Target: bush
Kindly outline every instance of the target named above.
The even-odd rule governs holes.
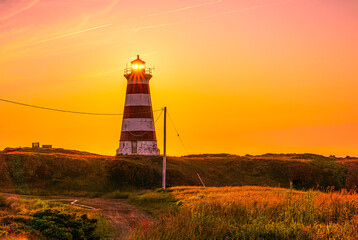
[[[0,210],[1,208],[5,208],[9,207],[10,204],[9,203],[6,198],[2,195],[0,195]]]
[[[60,212],[56,210],[50,210],[49,209],[42,211],[38,212],[33,215],[33,219],[30,223],[31,227],[41,232],[43,236],[44,236],[50,239],[73,240],[71,239],[82,240],[98,240],[102,238],[95,233],[97,223],[97,219],[89,219],[85,214],[81,216],[74,214],[65,214]]]

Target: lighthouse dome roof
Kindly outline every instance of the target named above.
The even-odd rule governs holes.
[[[139,58],[139,55],[137,55],[137,59],[136,59],[132,61],[131,60],[131,64],[145,64],[145,62]]]

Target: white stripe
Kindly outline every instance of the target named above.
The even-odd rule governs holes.
[[[123,119],[122,126],[122,131],[155,131],[154,127],[153,120],[152,118],[130,118],[126,119]]]
[[[158,155],[160,154],[160,150],[159,150],[157,145],[157,141],[137,141],[137,149],[136,153],[133,153],[132,148],[132,141],[120,141],[120,144],[118,149],[117,150],[117,155],[125,155],[129,154],[129,155],[133,154],[138,155]]]
[[[150,94],[128,94],[126,95],[125,106],[151,106],[151,98]]]

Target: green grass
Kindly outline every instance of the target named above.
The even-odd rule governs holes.
[[[159,190],[153,191],[146,191],[132,192],[129,197],[129,202],[134,205],[143,210],[151,214],[152,216],[157,217],[164,213],[169,211],[174,210],[177,208],[177,201],[173,196],[170,190],[168,191],[164,191],[157,189]]]
[[[131,194],[130,192],[123,192],[119,190],[116,190],[116,191],[108,193],[102,196],[103,198],[116,199],[128,199]]]
[[[22,161],[21,156],[17,155],[10,155],[7,162],[11,176],[12,181],[15,186],[15,192],[21,194],[30,194],[30,190],[26,180]]]
[[[151,225],[142,225],[132,232],[131,239],[343,239],[358,239],[357,195],[345,193],[323,193],[316,191],[299,192],[293,189],[339,190],[343,188],[354,189],[358,186],[358,160],[354,158],[344,158],[327,157],[311,154],[266,154],[258,156],[238,156],[226,154],[206,154],[167,158],[167,186],[172,188],[162,191],[161,184],[162,158],[158,156],[124,156],[114,157],[61,149],[41,150],[25,149],[14,153],[0,152],[0,191],[39,195],[65,195],[124,199],[151,214],[158,219]],[[77,221],[84,211],[69,205],[38,200],[6,200],[0,196],[0,236],[26,236],[30,234],[34,236],[43,236],[40,230],[32,227],[29,223],[36,213],[47,209],[58,210],[57,219],[61,219],[63,213],[76,213],[73,222]],[[111,230],[107,221],[100,215],[85,211],[89,217],[97,219],[95,234],[102,237],[111,235]],[[223,188],[202,188],[196,173],[199,173],[206,186]],[[227,187],[226,186],[257,186],[282,187],[287,189],[261,187]],[[175,186],[194,186],[192,187],[173,187]]]
[[[60,149],[39,150],[25,149],[14,153],[0,152],[0,191],[39,195],[71,195],[93,197],[105,196],[113,198],[127,198],[121,193],[145,189],[153,189],[161,187],[162,158],[158,156],[122,156],[116,157],[99,155],[76,151]],[[296,189],[307,189],[311,188],[324,189],[332,186],[337,190],[344,188],[355,188],[358,184],[358,160],[353,158],[346,159],[309,154],[267,154],[259,156],[240,156],[225,154],[204,154],[179,157],[167,157],[167,186],[201,186],[200,181],[197,176],[198,172],[207,186],[242,186],[246,185],[261,186],[277,186],[289,188],[291,181]]]

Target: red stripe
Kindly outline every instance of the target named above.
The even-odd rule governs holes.
[[[121,131],[121,136],[120,141],[156,141],[156,136],[155,131],[123,131],[122,133]]]
[[[128,82],[140,82],[145,81],[149,82],[149,81],[152,77],[152,75],[144,73],[146,72],[144,71],[140,71],[136,72],[137,71],[133,72],[129,74],[127,74],[123,75],[127,78]]]
[[[130,118],[153,118],[152,106],[125,106],[124,110],[123,119]]]
[[[141,93],[150,94],[150,91],[149,84],[141,83],[138,83],[134,84],[129,84],[127,85],[127,89],[126,93],[128,94],[132,94]]]

